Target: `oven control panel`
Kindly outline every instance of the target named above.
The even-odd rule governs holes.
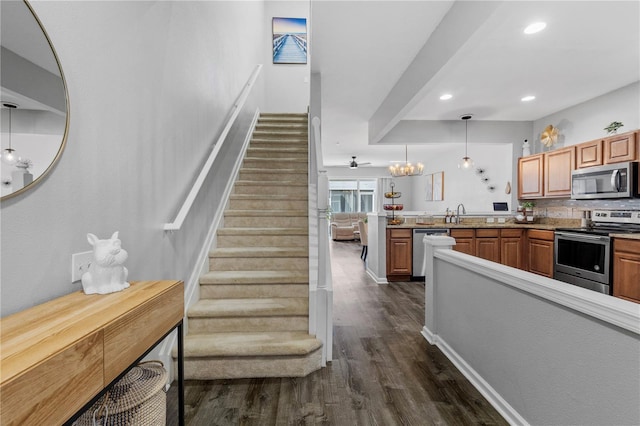
[[[623,223],[640,224],[640,211],[616,211],[596,210],[592,212],[591,218],[593,222],[598,222]]]

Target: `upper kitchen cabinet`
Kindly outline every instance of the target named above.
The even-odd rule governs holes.
[[[576,146],[576,168],[580,168],[603,165],[603,140],[596,140],[593,141],[582,143]]]
[[[544,197],[571,197],[571,173],[575,168],[575,146],[571,146],[564,148],[549,152],[544,154],[545,162],[544,170],[545,174],[544,178],[545,186]]]
[[[537,198],[541,198],[544,194],[543,184],[544,174],[544,154],[538,154],[520,158],[518,159],[518,199]]]
[[[637,132],[628,132],[622,134],[610,136],[604,139],[604,163],[607,164],[622,162],[633,161],[637,160]]]
[[[576,147],[573,146],[552,151],[520,158],[518,162],[518,199],[530,199],[552,197],[570,197],[571,193],[571,173],[575,168]]]

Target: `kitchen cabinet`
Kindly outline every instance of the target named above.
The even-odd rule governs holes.
[[[603,140],[596,140],[594,141],[582,143],[576,146],[576,168],[580,168],[603,165]]]
[[[499,229],[475,229],[475,250],[476,256],[494,262],[500,263],[500,248]]]
[[[387,238],[386,263],[387,269],[386,273],[388,281],[409,281],[412,271],[412,229],[387,229]]]
[[[613,296],[640,303],[640,240],[634,240],[614,238],[613,241]]]
[[[475,246],[475,233],[474,229],[450,229],[450,236],[456,240],[456,245],[452,247],[454,250],[474,256],[476,255]]]
[[[575,168],[575,146],[559,149],[544,154],[544,196],[547,197],[570,197],[571,193],[571,173]]]
[[[555,235],[553,231],[530,229],[527,232],[527,259],[528,271],[534,273],[551,278],[553,278],[554,268],[554,239]]]
[[[637,161],[637,141],[636,132],[628,132],[621,134],[608,137],[604,139],[604,163],[607,164],[630,161]]]
[[[524,258],[525,260],[524,252],[523,229],[500,229],[500,263],[504,264],[504,265],[520,269],[524,269]]]
[[[518,198],[520,199],[541,198],[544,194],[544,188],[543,184],[544,180],[544,154],[537,154],[530,156],[519,158],[518,163]]]

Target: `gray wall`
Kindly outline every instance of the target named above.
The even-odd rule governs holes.
[[[232,162],[217,162],[204,194],[197,200],[182,230],[171,234],[163,233],[162,224],[173,219],[201,165],[221,130],[231,106],[256,65],[264,60],[264,8],[262,2],[32,2],[58,53],[67,80],[71,110],[70,130],[66,149],[55,169],[36,188],[2,203],[1,238],[1,316],[6,315],[81,288],[70,283],[71,254],[91,249],[86,240],[87,231],[106,239],[117,229],[129,256],[127,263],[131,280],[166,279],[186,279],[190,273],[222,191],[227,182]],[[261,99],[265,85],[261,85],[231,136],[238,138]],[[223,150],[222,157],[237,151],[241,141]]]
[[[436,333],[443,340],[531,425],[637,425],[640,421],[640,365],[638,357],[640,342],[637,334],[533,295],[440,259],[435,259],[435,291]],[[554,285],[571,286],[556,281]]]

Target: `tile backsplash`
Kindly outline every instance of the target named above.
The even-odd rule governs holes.
[[[640,210],[640,199],[635,198],[633,199],[593,200],[550,199],[543,199],[535,200],[534,214],[539,217],[560,218],[577,219],[582,218],[583,212],[597,209],[606,210]]]

